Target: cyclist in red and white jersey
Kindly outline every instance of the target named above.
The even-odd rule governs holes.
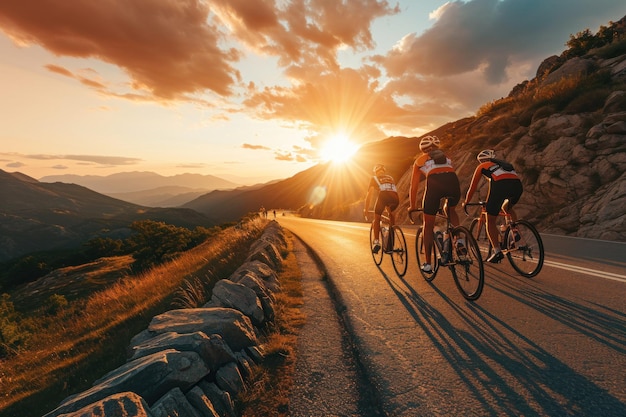
[[[427,179],[422,202],[423,214],[423,233],[425,249],[425,262],[420,268],[425,272],[432,273],[432,258],[433,234],[436,216],[442,198],[448,197],[447,207],[444,207],[445,212],[449,214],[450,222],[454,225],[460,225],[456,207],[460,199],[460,186],[458,178],[451,161],[439,148],[440,140],[435,136],[426,136],[420,140],[419,148],[423,152],[416,159],[413,165],[409,196],[410,202],[408,210],[413,211],[416,207],[419,184],[422,177]]]
[[[381,214],[387,206],[389,209],[390,226],[395,224],[394,210],[399,206],[399,199],[395,182],[392,176],[387,174],[385,166],[381,164],[376,164],[373,169],[374,176],[370,180],[367,193],[365,198],[364,211],[364,215],[366,219],[372,198],[376,195],[376,201],[374,207],[374,217],[372,221],[372,225],[375,238],[373,243],[372,252],[377,253],[380,249],[380,226]]]
[[[495,150],[487,149],[482,151],[477,155],[477,159],[480,163],[475,170],[463,204],[469,202],[476,190],[481,177],[485,177],[489,183],[486,206],[487,216],[487,233],[495,252],[486,260],[495,264],[504,258],[498,241],[498,233],[496,225],[496,219],[505,201],[509,200],[505,208],[510,213],[513,223],[518,219],[513,206],[519,201],[523,191],[522,183],[519,176],[512,165],[506,161],[496,158]]]

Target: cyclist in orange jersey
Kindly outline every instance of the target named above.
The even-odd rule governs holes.
[[[435,136],[426,136],[420,140],[419,148],[423,152],[416,159],[413,165],[409,195],[410,203],[408,210],[410,211],[416,208],[418,186],[423,176],[426,180],[426,184],[423,196],[422,205],[424,215],[423,222],[423,236],[425,248],[425,262],[420,268],[425,272],[432,272],[432,251],[434,226],[441,199],[448,196],[448,202],[444,210],[449,216],[452,225],[459,225],[459,220],[456,207],[460,199],[460,186],[458,178],[451,161],[439,148],[440,140]]]
[[[511,218],[514,223],[518,219],[513,206],[519,201],[523,191],[522,183],[512,164],[497,158],[494,150],[490,149],[482,150],[477,156],[477,159],[480,163],[475,170],[468,190],[463,205],[470,201],[473,195],[476,190],[481,177],[485,177],[489,183],[489,187],[487,197],[487,202],[485,208],[487,212],[487,233],[492,246],[495,252],[487,259],[488,262],[495,263],[499,262],[503,259],[504,255],[498,242],[498,238],[499,234],[496,226],[496,219],[506,200],[509,200],[505,208],[511,214]]]

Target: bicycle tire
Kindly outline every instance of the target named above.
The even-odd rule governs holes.
[[[372,250],[374,243],[374,239],[375,241],[373,226],[370,226],[370,244],[369,249],[372,255],[372,257],[376,265],[379,266],[382,262],[383,257],[384,253],[382,247],[381,247],[376,254]]]
[[[457,288],[464,298],[470,301],[475,301],[481,296],[484,285],[484,267],[482,258],[480,248],[469,229],[463,226],[457,226],[452,229],[453,242],[463,239],[467,254],[460,255],[456,248],[451,248],[451,253],[453,262],[448,266],[450,270]]]
[[[474,218],[470,225],[470,231],[472,235],[478,244],[483,261],[486,261],[492,253],[493,249],[487,233],[487,227],[485,222],[481,223],[479,218]]]
[[[431,259],[432,273],[425,272],[421,269],[421,265],[425,262],[425,253],[423,247],[423,237],[422,228],[420,227],[417,232],[415,242],[415,247],[416,257],[418,265],[418,269],[423,278],[428,282],[430,282],[434,280],[436,276],[439,269],[439,265],[437,253],[437,246],[433,241],[432,257]]]
[[[399,277],[403,277],[406,273],[408,265],[408,254],[406,240],[404,234],[402,230],[398,225],[392,226],[393,236],[393,246],[390,255],[392,259],[392,262],[394,269]]]
[[[540,235],[535,227],[529,222],[525,220],[518,220],[515,224],[518,231],[521,237],[517,243],[510,227],[505,234],[505,241],[508,245],[507,257],[512,267],[521,275],[528,278],[534,277],[541,271],[544,261],[545,256],[543,243]]]

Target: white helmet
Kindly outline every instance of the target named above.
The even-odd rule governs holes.
[[[373,169],[373,173],[378,173],[376,172],[381,171],[385,172],[386,170],[384,165],[382,164],[376,164]]]
[[[419,147],[422,152],[426,149],[432,146],[434,146],[439,147],[440,143],[440,141],[437,136],[426,136],[422,138],[420,142]]]
[[[485,149],[487,150],[482,150],[477,156],[477,160],[482,163],[494,158],[495,158],[495,151],[491,149]]]

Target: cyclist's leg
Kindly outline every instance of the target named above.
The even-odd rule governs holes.
[[[425,254],[425,259],[427,264],[433,265],[432,254],[433,239],[434,227],[436,216],[434,215],[424,213],[423,218],[423,239]]]

